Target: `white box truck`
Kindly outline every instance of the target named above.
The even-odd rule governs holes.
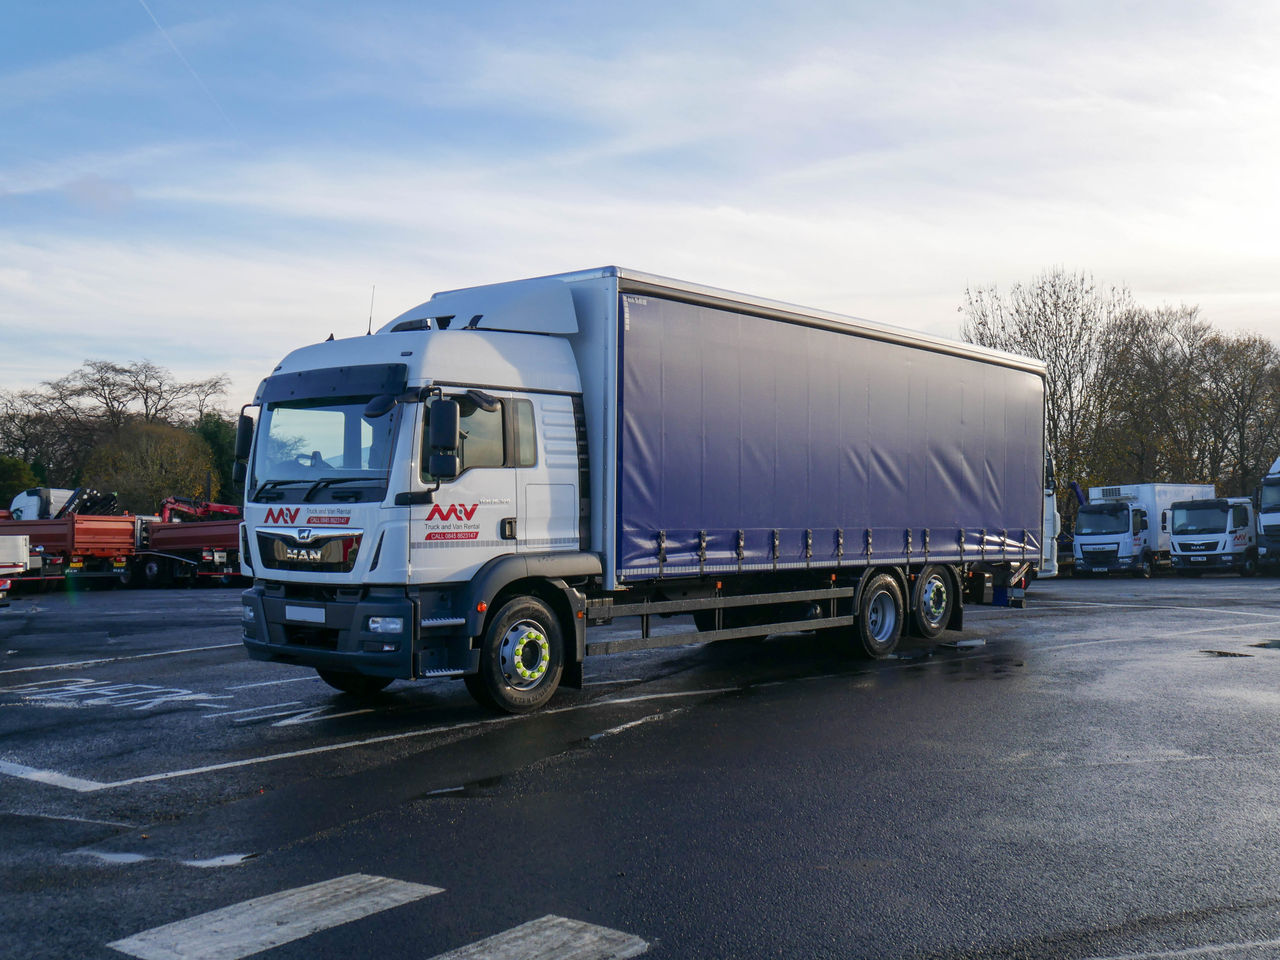
[[[479,702],[507,713],[533,710],[562,683],[580,686],[584,657],[616,651],[816,629],[836,630],[869,657],[892,653],[905,627],[928,639],[962,626],[964,596],[1012,601],[1040,560],[1045,503],[1044,366],[1038,361],[860,320],[613,267],[439,293],[368,336],[313,344],[290,353],[263,382],[237,430],[237,475],[246,480],[241,563],[254,585],[243,595],[243,643],[255,659],[312,666],[334,687],[355,694],[375,693],[396,678],[461,677]],[[691,613],[697,629],[663,637],[650,632],[650,618]],[[633,634],[599,639],[589,627],[631,617]]]
[[[30,564],[30,542],[28,536],[0,536],[0,608],[7,605],[6,595],[12,588],[12,580],[26,572]]]
[[[1087,502],[1081,506],[1077,516],[1073,551],[1075,573],[1082,576],[1126,572],[1139,577],[1149,577],[1156,566],[1170,566],[1171,548],[1168,511],[1174,501],[1213,498],[1216,489],[1210,484],[1185,484],[1147,483],[1090,487]]]
[[[1270,567],[1280,563],[1280,458],[1276,458],[1261,482],[1256,493],[1257,515],[1257,549],[1259,564]]]
[[[1257,532],[1253,501],[1247,497],[1232,497],[1175,502],[1171,506],[1172,564],[1178,575],[1197,576],[1205,572],[1228,571],[1251,577],[1258,569]]]

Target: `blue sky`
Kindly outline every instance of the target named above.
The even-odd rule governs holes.
[[[1139,303],[1197,303],[1213,324],[1280,337],[1280,248],[1275,163],[1280,151],[1280,6],[1251,3],[697,3],[295,3],[165,0],[52,1],[6,9],[0,56],[0,389],[16,389],[64,374],[87,358],[156,361],[184,377],[229,374],[236,408],[285,351],[309,341],[364,332],[375,283],[374,326],[441,289],[612,263],[953,336],[965,286],[1023,282],[1049,266],[1090,271],[1099,281],[1128,284]]]

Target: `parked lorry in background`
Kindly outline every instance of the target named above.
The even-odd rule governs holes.
[[[237,432],[237,472],[246,482],[243,569],[255,582],[243,597],[243,642],[254,659],[312,666],[338,690],[371,694],[398,678],[461,677],[477,701],[501,711],[524,712],[545,704],[560,683],[580,686],[585,657],[617,651],[817,629],[834,631],[869,657],[888,656],[907,626],[926,639],[963,626],[963,594],[1009,601],[1042,558],[1045,368],[1038,361],[868,322],[641,273],[609,267],[441,293],[368,336],[313,344],[291,352],[262,383]],[[691,613],[696,628],[663,636],[650,630],[653,618]],[[590,627],[633,617],[630,635],[600,638]]]
[[[1062,531],[1061,518],[1057,505],[1057,488],[1054,461],[1051,455],[1047,455],[1045,462],[1043,527],[1041,538],[1041,559],[1036,572],[1037,578],[1043,579],[1056,577],[1059,573],[1058,550],[1058,538]]]
[[[174,496],[162,502],[158,516],[118,515],[115,497],[88,490],[41,488],[20,492],[6,511],[0,510],[0,536],[22,534],[29,539],[31,550],[28,568],[11,580],[51,586],[69,579],[113,584],[158,586],[189,584],[204,576],[227,582],[239,575],[240,507]]]
[[[28,536],[0,535],[0,607],[8,606],[7,595],[12,586],[12,578],[21,576],[28,570],[30,562],[30,544]]]
[[[1257,551],[1259,563],[1269,567],[1280,563],[1280,458],[1277,458],[1261,481],[1256,494],[1257,526]]]
[[[200,578],[213,578],[226,583],[239,576],[240,526],[241,507],[174,496],[161,501],[159,516],[144,517],[138,527],[138,539],[133,559],[121,575],[121,581],[127,585],[164,586],[172,584],[190,585]]]
[[[1125,573],[1148,578],[1157,566],[1170,566],[1171,547],[1167,512],[1174,501],[1212,498],[1216,493],[1212,484],[1183,484],[1147,483],[1093,487],[1089,488],[1087,502],[1080,506],[1077,516],[1073,549],[1075,575]]]
[[[1256,523],[1253,501],[1248,496],[1175,502],[1171,506],[1172,558],[1174,568],[1180,575],[1197,576],[1205,572],[1231,571],[1250,577],[1257,571],[1258,559]]]
[[[72,490],[37,488],[18,493],[0,519],[0,536],[26,536],[30,541],[31,557],[29,568],[20,576],[23,581],[36,581],[46,586],[57,584],[69,579],[83,581],[114,581],[127,569],[133,557],[138,535],[138,517],[115,514],[117,507],[115,496],[83,488]]]

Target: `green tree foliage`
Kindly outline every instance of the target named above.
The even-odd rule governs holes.
[[[221,491],[220,496],[225,499],[229,499],[235,487],[232,474],[234,457],[236,426],[235,421],[216,411],[207,411],[195,424],[191,429],[208,444],[213,458],[213,473],[216,485]]]
[[[160,501],[172,495],[201,499],[204,495],[207,478],[214,469],[213,456],[208,443],[193,430],[156,422],[140,420],[126,423],[114,436],[98,445],[88,457],[84,467],[84,484],[99,490],[115,492],[123,509],[130,512],[148,514],[158,512]],[[216,499],[219,493],[216,481],[210,495]]]
[[[0,456],[0,509],[7,508],[15,495],[25,490],[38,486],[38,478],[30,465],[23,461],[13,457]]]

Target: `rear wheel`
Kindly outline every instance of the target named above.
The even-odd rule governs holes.
[[[317,669],[317,673],[324,682],[340,691],[360,697],[366,697],[371,696],[383,690],[392,682],[392,678],[370,676],[350,672],[321,669]]]
[[[886,657],[895,649],[901,636],[904,618],[904,605],[902,592],[895,578],[889,573],[882,572],[871,575],[861,596],[856,627],[860,653],[874,659]]]
[[[533,597],[518,597],[504,604],[490,621],[481,648],[479,674],[466,678],[468,691],[483,705],[502,712],[516,714],[530,712],[543,706],[555,693],[563,671],[564,647],[559,621],[545,603]]]
[[[167,561],[160,558],[149,558],[143,563],[142,578],[147,587],[156,587],[167,586],[171,579],[171,573]]]
[[[942,633],[950,619],[954,607],[955,593],[951,580],[944,568],[937,566],[926,566],[918,574],[912,594],[911,619],[914,632],[925,639],[934,639]]]

